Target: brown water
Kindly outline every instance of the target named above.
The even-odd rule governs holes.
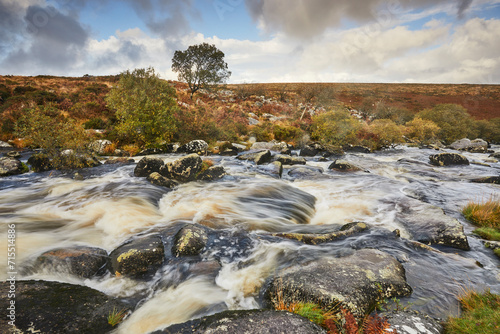
[[[135,311],[118,329],[118,333],[145,333],[200,316],[227,309],[250,309],[260,307],[259,290],[266,279],[278,269],[291,264],[326,256],[338,256],[363,248],[376,248],[394,255],[405,266],[407,279],[415,291],[411,297],[401,299],[403,304],[410,303],[412,308],[443,318],[457,313],[458,307],[456,296],[465,288],[500,290],[499,260],[471,234],[472,227],[461,217],[460,208],[470,200],[486,199],[500,194],[499,185],[475,184],[468,181],[474,177],[500,174],[500,163],[491,163],[486,154],[466,154],[472,161],[485,162],[490,166],[472,164],[465,167],[436,168],[427,164],[428,156],[436,151],[402,148],[375,154],[350,154],[345,158],[368,172],[344,174],[326,170],[330,163],[310,159],[307,164],[325,169],[323,176],[311,179],[295,179],[286,175],[280,181],[264,174],[254,164],[225,157],[209,157],[224,166],[229,175],[219,182],[186,184],[172,191],[150,185],[145,179],[132,177],[134,166],[104,166],[84,171],[85,181],[76,181],[58,172],[21,175],[0,180],[0,218],[2,222],[0,249],[7,249],[6,225],[16,223],[17,237],[16,263],[27,265],[41,253],[56,247],[80,245],[98,246],[110,251],[135,234],[166,226],[180,220],[202,224],[231,233],[248,233],[251,243],[240,244],[221,241],[224,246],[216,250],[208,250],[204,255],[204,261],[218,260],[223,265],[216,277],[180,275],[177,266],[166,265],[149,281],[139,281],[111,276],[82,280],[61,272],[37,272],[19,278],[53,280],[85,285],[117,297],[141,300]],[[436,252],[417,249],[404,239],[410,234],[397,222],[398,202],[407,197],[441,207],[449,215],[459,220],[465,227],[472,250],[468,252],[442,247]],[[264,237],[270,232],[285,231],[307,232],[326,232],[353,221],[363,221],[375,227],[367,233],[319,246],[308,246],[288,240],[273,243]],[[402,238],[396,239],[387,237],[395,229],[400,229]],[[6,268],[6,251],[0,257],[2,268]],[[170,155],[162,158],[173,160],[180,156]],[[6,271],[1,270],[0,279],[6,279]]]

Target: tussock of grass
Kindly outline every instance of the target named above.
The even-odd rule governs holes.
[[[107,319],[109,324],[113,327],[122,322],[127,313],[127,309],[123,309],[119,311],[115,308],[112,309],[114,310],[110,312]]]
[[[484,227],[476,229],[472,232],[484,239],[492,241],[500,241],[500,229],[498,228]]]
[[[483,227],[500,228],[500,199],[492,197],[488,200],[480,203],[471,201],[463,208],[462,212],[465,218],[474,224],[478,226]]]
[[[484,293],[479,293],[470,291],[460,298],[460,302],[462,309],[462,316],[459,318],[449,318],[446,324],[446,333],[451,334],[493,334],[500,333],[500,295],[494,294],[489,291],[485,291]]]

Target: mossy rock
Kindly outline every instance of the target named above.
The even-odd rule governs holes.
[[[197,176],[197,180],[204,181],[213,181],[218,180],[222,178],[226,175],[225,169],[221,166],[212,166],[207,169],[207,170],[203,171]]]
[[[281,162],[284,165],[304,165],[306,164],[306,160],[302,157],[293,157],[289,155],[279,154],[274,157],[275,162],[276,161],[277,161]]]
[[[166,163],[160,170],[159,173],[163,176],[167,178],[180,182],[187,182],[194,181],[196,177],[202,168],[203,162],[201,158],[198,154],[194,153],[186,156],[173,162]]]
[[[147,179],[151,184],[164,187],[171,189],[175,188],[178,184],[178,183],[163,176],[157,172],[154,172],[147,176]]]
[[[469,165],[469,160],[464,156],[459,154],[453,153],[441,153],[439,154],[432,155],[429,157],[431,165],[440,166],[462,165]]]
[[[198,255],[202,252],[206,245],[208,240],[208,234],[205,228],[195,225],[189,225],[184,227],[175,235],[174,240],[174,244],[172,250],[172,254],[177,257],[184,256],[193,256]]]

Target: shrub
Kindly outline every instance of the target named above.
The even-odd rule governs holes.
[[[410,121],[406,123],[405,134],[409,139],[417,141],[423,144],[428,144],[436,140],[440,129],[432,120],[427,120],[417,117]]]
[[[275,139],[279,141],[292,142],[298,141],[302,136],[304,132],[300,129],[296,127],[289,125],[274,125],[273,134]]]
[[[250,130],[250,134],[254,135],[257,141],[262,142],[266,142],[270,141],[274,139],[273,128],[273,124],[269,122],[265,122],[252,126]]]
[[[370,132],[376,136],[375,149],[390,147],[403,142],[403,131],[401,127],[395,124],[392,120],[388,119],[379,119],[372,122],[369,127]]]
[[[493,143],[500,144],[500,118],[495,118],[490,120],[482,120],[476,121],[476,128],[478,132],[478,137]]]
[[[311,136],[313,140],[317,140],[324,144],[338,146],[342,146],[348,144],[357,144],[359,141],[357,135],[363,126],[358,120],[353,118],[346,110],[335,110],[329,112],[314,116],[311,126],[312,132]]]
[[[159,79],[153,68],[146,69],[137,69],[131,72],[127,70],[121,74],[120,80],[116,88],[112,89],[105,99],[111,108],[116,109],[116,114],[118,121],[116,129],[120,134],[139,144],[149,147],[153,147],[171,139],[176,129],[174,115],[177,110],[177,105],[175,99],[175,89],[169,85],[166,81]]]
[[[466,109],[461,106],[453,104],[440,104],[431,109],[426,109],[418,113],[417,116],[423,119],[430,120],[440,127],[440,130],[438,134],[440,140],[447,144],[451,144],[453,141],[467,137],[468,138],[477,138],[478,131],[476,129],[474,121],[468,113]]]
[[[392,106],[388,106],[382,101],[380,101],[375,103],[373,110],[371,110],[371,115],[373,119],[388,119],[399,125],[402,125],[410,121],[414,118],[414,113],[405,108],[400,108]]]
[[[84,128],[87,129],[105,129],[107,126],[107,124],[103,119],[99,118],[93,118],[84,123]]]

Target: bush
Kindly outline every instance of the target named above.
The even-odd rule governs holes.
[[[476,128],[478,132],[478,137],[495,144],[500,144],[500,118],[495,118],[490,120],[480,120],[476,122]]]
[[[412,121],[406,123],[405,134],[409,139],[420,142],[422,144],[429,144],[436,140],[440,129],[433,121],[429,120],[425,120],[419,117],[415,117]]]
[[[373,119],[388,119],[399,125],[402,125],[410,121],[415,117],[414,113],[405,108],[399,108],[385,105],[383,102],[376,103],[371,115]]]
[[[446,144],[450,144],[458,139],[467,138],[477,138],[478,132],[475,126],[475,122],[468,113],[466,109],[461,106],[453,104],[440,104],[431,109],[426,109],[418,113],[417,116],[423,119],[432,121],[441,128],[438,134],[440,140],[441,140]]]
[[[106,98],[108,105],[112,108],[116,109],[116,114],[118,121],[116,128],[117,132],[133,142],[149,147],[154,147],[159,145],[164,141],[169,141],[172,137],[176,129],[174,115],[178,108],[175,99],[176,91],[166,81],[159,79],[153,68],[146,69],[137,69],[132,72],[128,71],[122,73],[118,84],[116,88],[112,89]]]
[[[347,144],[359,144],[358,135],[363,126],[358,119],[354,119],[346,110],[335,110],[329,112],[314,116],[311,127],[312,131],[311,138],[315,140],[319,141],[323,144],[338,146],[343,146]]]
[[[279,141],[291,142],[295,142],[299,140],[302,136],[304,133],[302,130],[296,127],[289,125],[274,125],[273,134],[275,139]]]
[[[388,147],[390,147],[403,142],[403,131],[402,127],[395,124],[392,120],[388,119],[379,119],[372,122],[369,126],[369,131],[375,135],[376,140],[374,149],[378,149]]]
[[[107,124],[103,119],[99,118],[93,118],[84,123],[84,128],[87,129],[105,129],[107,126]]]

